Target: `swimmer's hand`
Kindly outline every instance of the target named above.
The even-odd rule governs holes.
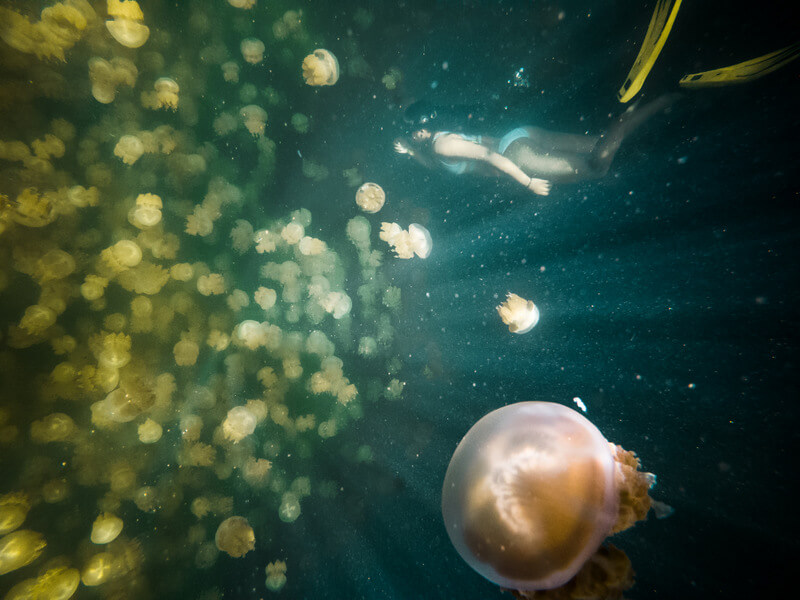
[[[408,147],[400,140],[396,140],[394,143],[394,151],[399,154],[408,154],[413,156],[412,150]]]
[[[551,183],[547,180],[535,178],[530,178],[530,181],[526,187],[532,191],[536,194],[545,196],[549,194],[551,187]]]

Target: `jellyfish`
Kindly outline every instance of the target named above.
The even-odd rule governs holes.
[[[377,213],[383,206],[385,202],[385,193],[382,187],[375,183],[366,182],[357,190],[355,198],[357,204],[362,211],[369,213]]]
[[[179,95],[180,87],[176,81],[167,77],[160,77],[154,84],[155,93],[157,102],[155,108],[165,108],[173,110],[177,110],[179,101]]]
[[[257,417],[247,407],[241,406],[236,406],[228,411],[227,415],[222,424],[222,428],[224,437],[236,444],[249,435],[253,433],[257,424]]]
[[[539,311],[535,304],[515,294],[508,292],[506,301],[495,308],[497,310],[503,322],[509,326],[509,331],[518,334],[523,334],[528,332],[539,322]]]
[[[112,554],[107,552],[102,552],[91,557],[87,562],[81,574],[81,580],[84,585],[89,587],[101,585],[107,581],[113,573],[114,565],[114,558]]]
[[[20,527],[25,520],[31,507],[29,498],[26,494],[19,492],[14,492],[0,496],[0,535],[4,535],[13,531]]]
[[[261,63],[264,57],[265,46],[263,42],[256,38],[247,38],[241,41],[240,47],[244,60],[249,63],[255,65]]]
[[[498,585],[523,592],[556,588],[570,581],[595,554],[606,537],[628,527],[645,516],[650,506],[648,491],[655,476],[637,470],[638,461],[633,454],[609,443],[595,426],[579,413],[561,405],[547,402],[520,402],[491,412],[476,423],[458,445],[446,472],[442,494],[442,513],[448,534],[459,555],[477,572]]]
[[[249,105],[240,109],[240,116],[245,126],[254,137],[259,137],[264,134],[267,117],[267,113],[260,107],[256,105]]]
[[[29,530],[17,530],[0,538],[0,576],[29,564],[39,557],[46,545],[46,541],[40,533]]]
[[[427,258],[430,254],[432,247],[432,239],[428,230],[424,227],[418,224],[412,223],[409,227],[409,234],[411,238],[414,254],[423,259]]]
[[[339,80],[339,66],[338,61],[332,53],[324,49],[317,49],[312,53],[304,58],[302,65],[303,76],[306,84],[313,86],[328,86],[333,85]]]
[[[265,583],[266,587],[273,592],[277,592],[283,588],[287,581],[286,574],[287,567],[285,561],[275,561],[268,564],[265,570],[267,577]]]
[[[135,200],[136,204],[132,214],[133,217],[132,224],[141,229],[152,227],[161,222],[163,204],[161,198],[157,195],[149,193],[139,194]]]
[[[122,159],[123,163],[129,165],[133,165],[144,153],[144,146],[141,140],[136,135],[124,135],[120,137],[114,149],[114,155]]]
[[[129,19],[116,19],[106,21],[106,27],[113,38],[122,45],[129,48],[139,48],[146,42],[149,37],[150,31],[148,27],[142,23]]]
[[[100,545],[107,544],[117,538],[121,532],[123,527],[123,520],[110,513],[103,513],[97,517],[93,524],[90,538],[92,543]]]
[[[218,549],[225,552],[235,558],[240,558],[255,548],[255,538],[253,530],[248,521],[244,517],[238,516],[233,516],[224,520],[219,526],[215,535],[215,542]]]

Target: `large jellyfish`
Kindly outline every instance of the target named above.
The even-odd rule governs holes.
[[[556,588],[570,582],[595,555],[606,537],[632,525],[646,515],[651,501],[647,493],[654,480],[653,474],[637,471],[638,461],[633,454],[608,442],[596,427],[580,414],[559,404],[544,402],[521,402],[495,410],[478,421],[460,442],[449,464],[443,486],[442,511],[448,535],[459,554],[473,569],[491,581],[526,596],[526,592]],[[619,584],[622,590],[632,584],[626,556]],[[602,564],[605,559],[595,559],[595,564]]]

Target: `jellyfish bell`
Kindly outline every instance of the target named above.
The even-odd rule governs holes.
[[[333,85],[338,81],[340,72],[338,60],[330,51],[323,49],[317,49],[312,53],[304,58],[302,65],[303,76],[306,84],[313,86],[329,86]]]
[[[519,590],[543,590],[561,586],[573,577],[612,531],[617,519],[620,501],[614,450],[596,427],[580,414],[561,405],[545,402],[521,402],[495,410],[478,421],[460,442],[448,467],[443,486],[442,511],[448,535],[459,554],[477,572],[502,587]]]
[[[497,306],[496,309],[502,320],[509,327],[509,331],[516,334],[524,334],[532,330],[534,326],[538,323],[540,316],[539,310],[533,302],[525,299],[513,293],[508,292],[506,301]]]
[[[367,182],[360,186],[356,193],[355,199],[357,204],[362,211],[369,213],[377,213],[383,206],[385,202],[385,193],[381,186],[375,183]]]
[[[409,227],[409,232],[411,239],[414,253],[419,257],[424,259],[429,256],[432,248],[432,239],[429,231],[424,227],[418,224],[412,223]]]

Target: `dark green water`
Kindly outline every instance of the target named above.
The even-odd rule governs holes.
[[[412,100],[476,107],[485,118],[478,133],[497,135],[523,123],[565,132],[599,134],[623,109],[615,95],[639,49],[654,3],[627,2],[265,3],[246,13],[219,2],[141,2],[152,38],[137,52],[114,45],[102,26],[67,52],[67,63],[41,61],[0,42],[0,140],[31,142],[49,132],[52,118],[67,119],[77,130],[63,157],[51,160],[57,174],[32,175],[18,162],[0,159],[0,192],[13,199],[24,187],[99,186],[101,202],[39,229],[15,225],[0,234],[0,267],[8,285],[0,292],[1,408],[17,434],[0,446],[0,494],[24,490],[34,504],[23,527],[43,533],[49,546],[35,562],[0,578],[0,593],[56,564],[81,569],[94,549],[87,539],[115,465],[129,460],[137,474],[135,487],[116,494],[126,537],[138,540],[144,558],[133,574],[105,587],[79,587],[74,598],[269,598],[511,598],[471,570],[451,547],[440,514],[441,485],[453,449],[475,421],[496,408],[525,399],[587,405],[587,416],[609,440],[635,452],[659,481],[651,494],[676,510],[667,520],[649,519],[613,539],[632,560],[637,582],[625,597],[636,599],[775,597],[787,587],[800,530],[792,490],[796,487],[798,286],[798,62],[751,84],[687,92],[668,114],[655,116],[623,144],[604,179],[554,187],[549,197],[535,197],[512,182],[429,171],[391,150],[393,138],[405,133],[401,111]],[[177,378],[171,410],[161,416],[165,437],[150,447],[138,443],[136,428],[149,414],[110,430],[92,425],[90,406],[106,395],[96,390],[52,393],[46,383],[59,358],[48,341],[66,332],[79,342],[69,360],[82,367],[93,362],[90,339],[114,311],[130,316],[131,293],[112,281],[105,309],[92,310],[77,290],[103,248],[139,233],[125,220],[133,198],[145,190],[164,198],[164,230],[180,238],[177,258],[144,258],[161,265],[202,261],[251,295],[250,306],[235,316],[222,298],[200,296],[195,286],[171,281],[152,301],[168,305],[179,291],[191,296],[191,308],[159,332],[131,333],[133,361],[146,381],[167,371]],[[208,333],[211,314],[231,329],[242,319],[259,319],[306,336],[314,328],[327,333],[360,395],[346,407],[305,387],[321,360],[302,352],[303,377],[290,385],[283,402],[292,418],[308,414],[340,424],[335,437],[292,431],[268,418],[239,449],[218,440],[213,433],[231,407],[266,395],[255,374],[264,365],[280,371],[285,350],[246,355],[243,382],[233,384],[224,357],[202,344],[196,366],[176,367],[171,349],[186,329]],[[353,299],[353,312],[342,321],[287,320],[288,302],[266,315],[251,301],[254,289],[271,284],[258,273],[271,257],[233,253],[228,233],[239,218],[262,230],[302,206],[313,214],[306,234],[324,239],[343,265],[337,282]],[[681,75],[747,60],[797,41],[796,23],[783,3],[687,3],[643,89],[645,101],[675,90]],[[50,248],[54,244],[76,257],[65,309],[52,329],[22,348],[11,331],[39,296],[39,286],[20,264],[18,247]],[[392,284],[403,290],[400,310],[363,305],[356,290],[367,281],[344,228],[359,212],[342,171],[352,168],[387,191],[386,207],[370,216],[372,248],[384,253],[375,277],[382,291]],[[216,494],[233,498],[232,514],[246,516],[255,530],[255,550],[238,560],[221,553],[210,567],[199,569],[189,531],[199,522],[189,509],[193,497]],[[203,154],[205,172],[185,177],[164,157],[147,155],[131,168],[112,155],[118,135],[167,124],[184,136],[178,152]],[[193,410],[189,393],[195,384],[213,388],[218,404],[204,412],[202,441],[218,447],[216,468],[181,466],[180,416]],[[275,143],[274,160],[262,157],[246,129],[218,137],[212,122],[223,112],[238,113],[243,85],[252,84],[269,116],[264,135]],[[242,206],[224,213],[207,239],[185,235],[185,217],[202,200],[213,177],[222,177],[244,191]],[[91,97],[86,65],[91,56],[125,56],[141,67],[135,88],[121,87],[114,104],[101,105]],[[433,252],[428,259],[397,260],[377,235],[382,221],[422,224],[432,232]],[[511,336],[494,309],[509,290],[533,300],[542,312],[539,324],[527,335]],[[331,50],[342,63],[342,79],[333,87],[311,88],[300,77],[302,57],[319,46]],[[178,113],[141,109],[138,96],[159,76],[174,76],[182,88]],[[39,444],[31,440],[30,423],[55,411],[70,414],[79,432],[73,441]],[[293,524],[277,518],[282,496],[296,477],[309,477],[312,490]],[[112,180],[95,184],[79,155],[81,139],[93,139]],[[238,85],[223,81],[219,64],[201,58],[201,50],[215,43],[241,65]],[[270,479],[261,487],[247,484],[238,461],[245,455],[272,460]],[[303,36],[275,39],[272,25],[288,10],[303,10]],[[251,35],[266,42],[265,62],[252,67],[242,61],[238,42]],[[286,560],[287,585],[276,595],[263,586],[267,562]],[[377,336],[386,322],[392,326],[373,358],[357,354],[360,336]],[[131,499],[141,485],[158,490],[158,509],[145,513]],[[45,483],[64,478],[71,493],[60,502],[43,502]],[[200,519],[203,541],[212,543],[220,515]],[[328,177],[315,180],[303,174],[304,159],[328,168]],[[294,112],[310,117],[311,131],[301,135],[288,124]],[[389,91],[380,79],[394,66],[403,74],[399,87]],[[406,383],[401,398],[391,400],[383,390],[394,377]],[[145,69],[147,51],[163,55],[163,68]],[[361,56],[369,68],[356,74],[346,65]],[[529,86],[512,85],[517,70],[524,69]],[[190,21],[201,11],[210,18],[203,29]],[[93,244],[78,237],[90,228],[100,233]],[[276,89],[281,101],[270,106],[265,87]],[[28,3],[2,3],[38,14]],[[373,17],[366,28],[359,8]]]

